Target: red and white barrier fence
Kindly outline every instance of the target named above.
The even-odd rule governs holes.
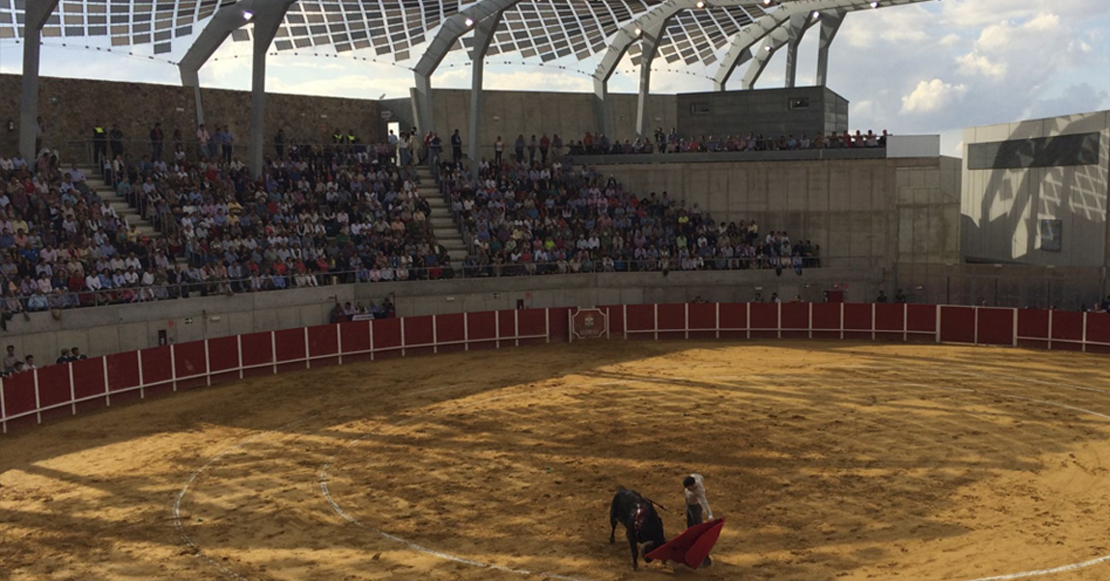
[[[979,307],[900,304],[807,303],[696,303],[688,304],[622,305],[582,310],[566,308],[511,310],[362,321],[239,335],[119,353],[21,373],[0,380],[0,430],[41,423],[47,419],[134,400],[242,378],[384,358],[567,341],[585,337],[640,339],[763,339],[776,338],[849,339],[994,345],[1110,353],[1110,314]]]

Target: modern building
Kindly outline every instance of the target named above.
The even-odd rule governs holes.
[[[1043,266],[1104,267],[1110,263],[1107,210],[1110,131],[1110,111],[968,128],[964,134],[965,149],[962,193],[962,253],[968,262],[1016,263]]]

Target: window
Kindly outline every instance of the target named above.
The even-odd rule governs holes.
[[[1041,250],[1047,251],[1058,252],[1062,251],[1062,221],[1057,219],[1041,219],[1040,224]]]
[[[711,109],[709,103],[701,102],[703,103],[692,103],[690,106],[690,111],[691,115],[711,115]]]
[[[809,98],[803,97],[793,97],[789,99],[789,109],[794,110],[805,109],[809,109],[810,105],[810,101]]]
[[[1047,138],[1039,138],[998,142],[973,144],[968,146],[968,166],[969,170],[990,169],[1009,169],[1090,165],[1099,163],[1100,133],[1088,133]]]

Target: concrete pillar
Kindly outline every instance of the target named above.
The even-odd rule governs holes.
[[[826,86],[828,75],[829,53],[830,48],[847,13],[841,10],[822,13],[817,69],[815,84],[817,86]]]
[[[610,109],[608,99],[608,79],[603,79],[594,78],[594,91],[595,133],[609,134],[611,128]]]
[[[725,92],[728,79],[730,78],[735,69],[749,62],[753,57],[750,48],[744,48],[735,59],[731,59],[724,64],[722,64],[718,74],[714,77],[713,82],[714,90],[720,92]]]
[[[35,167],[36,152],[35,145],[38,129],[37,120],[38,116],[39,75],[41,40],[41,29],[57,5],[58,0],[38,0],[26,3],[24,21],[24,38],[19,145],[19,151],[30,167]]]
[[[414,75],[415,82],[414,88],[411,93],[416,124],[420,133],[420,139],[429,132],[434,131],[433,109],[430,79],[430,74],[422,74],[417,71]]]
[[[642,51],[641,56],[637,109],[636,128],[637,137],[644,138],[647,134],[647,99],[650,92],[651,68],[654,59],[657,53],[661,38],[665,31],[668,18],[662,22],[660,26],[650,32],[646,32],[641,42]]]
[[[498,11],[496,14],[480,22],[476,27],[472,52],[472,84],[468,138],[469,166],[473,175],[477,176],[481,155],[483,116],[483,109],[484,93],[483,89],[484,59],[490,43],[501,19],[502,12]]]
[[[805,28],[797,29],[793,27],[788,27],[789,32],[789,36],[787,44],[787,57],[784,88],[792,88],[796,86],[797,80],[797,71],[798,49],[804,34]]]
[[[289,6],[295,0],[287,0],[278,4],[270,4],[256,3],[256,11],[253,15],[254,29],[253,33],[252,72],[252,84],[249,143],[249,168],[252,176],[259,177],[262,173],[264,159],[265,131],[265,106],[266,102],[265,77],[267,53]]]

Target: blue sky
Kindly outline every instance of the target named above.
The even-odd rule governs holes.
[[[906,134],[941,133],[944,153],[958,155],[963,127],[1110,108],[1110,37],[1110,0],[945,0],[849,14],[833,48],[829,86],[850,100],[852,127]],[[354,59],[349,56],[372,58],[372,54],[347,53],[341,57],[279,55],[268,60],[267,83],[271,91],[369,98],[405,96],[413,81],[407,67]],[[50,39],[43,51],[43,75],[178,84],[177,68],[165,62],[57,46],[64,39]],[[487,61],[486,88],[591,91],[591,79],[584,73],[593,71],[595,61],[557,62],[568,70],[525,63],[510,54]],[[249,43],[227,43],[200,73],[204,86],[234,89],[249,89],[250,70]],[[710,69],[692,67],[693,75],[669,72],[661,59],[653,76],[653,92],[711,91]],[[469,88],[469,71],[464,54],[452,52],[433,79],[433,86]],[[813,83],[818,38],[814,28],[802,44],[799,84]],[[20,72],[20,46],[0,42],[0,72]],[[781,86],[786,59],[781,53],[772,61],[756,88]],[[627,59],[611,83],[612,92],[634,92],[637,80]],[[177,43],[171,61],[181,56],[185,43]]]

